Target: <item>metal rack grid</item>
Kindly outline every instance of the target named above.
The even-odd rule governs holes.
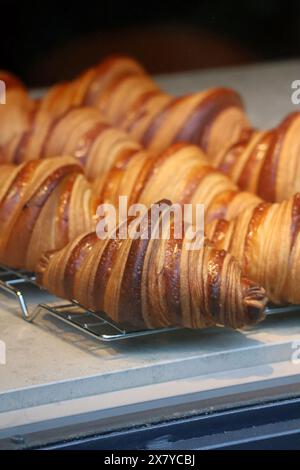
[[[149,329],[147,330],[137,330],[117,324],[111,320],[103,313],[97,313],[86,309],[74,301],[70,303],[56,305],[46,304],[40,304],[39,308],[45,311],[56,318],[80,330],[93,337],[102,341],[113,341],[151,335],[151,334],[164,333],[179,329],[177,328]]]
[[[37,287],[35,275],[22,270],[19,271],[0,265],[0,289],[11,294],[16,297],[20,307],[22,318],[28,322],[32,322],[40,313],[45,312],[65,323],[101,341],[112,341],[169,332],[179,328],[165,328],[159,329],[137,330],[117,324],[108,318],[105,314],[91,311],[81,306],[75,301],[67,303],[63,301],[51,303],[39,303],[30,313],[23,289],[26,284],[30,284]]]
[[[143,336],[147,336],[153,334],[169,332],[180,329],[175,327],[171,328],[140,330],[136,330],[117,324],[108,318],[105,314],[91,311],[84,308],[75,301],[66,303],[62,300],[58,302],[50,303],[40,303],[30,313],[29,311],[22,287],[28,283],[37,287],[34,274],[22,270],[18,271],[0,265],[0,289],[15,296],[20,306],[21,313],[24,320],[31,322],[42,312],[46,312],[52,316],[69,325],[101,341],[113,341]],[[300,312],[300,305],[274,306],[266,306],[265,314],[270,315],[285,313]]]
[[[34,274],[23,270],[19,270],[19,271],[0,265],[0,289],[11,294],[15,296],[20,306],[22,316],[24,320],[28,321],[32,321],[32,314],[30,314],[24,295],[23,291],[18,287],[26,284],[30,284],[35,285],[35,280],[36,278]]]

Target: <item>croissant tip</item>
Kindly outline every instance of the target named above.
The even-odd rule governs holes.
[[[265,317],[265,308],[267,304],[268,300],[266,296],[266,293],[264,288],[260,286],[253,282],[246,279],[244,282],[244,298],[243,302],[246,310],[246,313],[249,324],[256,323],[262,321]]]

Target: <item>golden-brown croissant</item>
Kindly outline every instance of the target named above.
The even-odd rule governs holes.
[[[36,160],[16,166],[3,166],[0,171],[0,262],[14,268],[24,268],[34,271],[38,260],[45,251],[58,249],[64,246],[82,232],[93,229],[95,222],[92,216],[95,212],[90,186],[83,175],[81,166],[71,157],[62,157],[45,160]]]
[[[38,279],[40,284],[56,295],[66,298],[77,300],[82,306],[95,311],[104,311],[112,320],[138,328],[158,328],[170,326],[181,326],[191,328],[202,328],[218,324],[235,328],[254,323],[263,318],[263,309],[266,302],[264,290],[242,276],[241,270],[235,259],[224,251],[217,251],[209,244],[205,243],[202,249],[188,250],[186,238],[176,239],[174,235],[174,220],[170,211],[170,204],[163,201],[160,216],[153,227],[150,210],[137,225],[139,236],[135,238],[120,239],[116,228],[116,238],[98,239],[95,232],[84,234],[58,252],[45,255],[40,262],[38,270]],[[155,237],[156,231],[170,229],[171,238]]]
[[[245,274],[251,279],[265,287],[270,300],[276,303],[300,303],[300,291],[299,287],[300,277],[300,193],[281,203],[272,204],[263,202],[253,209],[247,210],[232,221],[219,220],[209,224],[206,228],[207,236],[211,238],[216,248],[229,250],[240,262]]]
[[[227,245],[218,245],[235,255],[240,261],[248,277],[264,286],[269,297],[276,303],[289,302],[300,303],[299,291],[300,260],[300,222],[299,197],[295,196],[281,203],[267,204],[253,194],[238,190],[232,181],[223,174],[209,166],[200,149],[194,146],[175,144],[158,158],[144,159],[139,156],[128,159],[124,165],[116,163],[106,177],[94,183],[95,191],[98,191],[98,200],[118,206],[119,196],[128,196],[128,205],[138,202],[149,207],[157,197],[172,200],[177,203],[190,204],[194,207],[198,204],[204,204],[206,224],[224,218],[230,220],[229,227],[234,227]],[[268,208],[268,217],[259,217],[262,205]],[[255,224],[255,238],[253,223],[249,223],[252,213]],[[288,276],[284,285],[279,281],[283,276]],[[215,241],[213,234],[209,230],[208,237]],[[243,262],[249,258],[247,266]],[[276,271],[272,266],[276,262]],[[249,248],[251,255],[246,254]],[[278,270],[282,275],[277,276]]]
[[[94,70],[93,78],[88,86],[87,91],[83,104],[87,104],[98,108],[106,119],[114,125],[127,131],[133,138],[152,150],[159,151],[166,149],[171,143],[185,141],[199,145],[204,150],[215,153],[225,143],[234,142],[238,137],[242,129],[250,125],[244,113],[241,97],[234,90],[223,88],[216,88],[178,98],[173,97],[162,91],[142,67],[131,59],[124,57],[108,58]]]
[[[88,70],[71,82],[61,83],[52,87],[41,99],[35,100],[31,99],[21,82],[13,76],[5,72],[0,72],[0,79],[6,80],[9,86],[10,95],[7,94],[7,104],[0,109],[0,122],[1,126],[0,147],[8,143],[13,146],[14,152],[8,150],[8,157],[5,150],[1,149],[2,161],[10,161],[14,163],[20,163],[26,160],[40,157],[43,144],[55,119],[74,107],[87,103],[113,81],[119,77],[132,73],[144,72],[141,66],[131,59],[125,57],[118,60],[110,59],[93,68]]]
[[[32,116],[31,130],[31,146],[27,143],[28,153],[35,155],[40,146],[40,141],[45,141],[51,122],[74,106],[85,105],[96,107],[111,124],[124,130],[143,145],[154,151],[162,151],[174,142],[183,141],[194,143],[210,153],[215,153],[226,144],[237,140],[242,130],[249,125],[243,109],[241,98],[235,91],[224,88],[216,88],[178,98],[173,97],[163,92],[139,64],[127,57],[108,58],[98,66],[89,70],[71,82],[59,84],[51,88],[37,104],[36,114]],[[32,140],[32,131],[35,136]]]
[[[241,188],[257,194],[269,202],[281,201],[300,191],[300,112],[291,113],[276,128],[262,132],[258,132],[251,128],[245,114],[239,95],[232,90],[221,88],[212,89],[178,98],[174,98],[161,91],[152,80],[140,71],[112,79],[106,89],[103,85],[97,98],[90,99],[89,104],[96,106],[111,123],[127,131],[130,135],[152,151],[160,152],[175,142],[182,141],[196,144],[204,150],[215,166],[228,173]],[[114,68],[118,59],[108,62],[107,69]],[[95,74],[94,81],[102,84],[103,76]],[[123,62],[120,58],[119,67]]]
[[[231,219],[247,208],[255,207],[262,200],[253,194],[240,190],[227,176],[209,165],[203,152],[197,146],[181,144],[175,144],[158,157],[152,156],[145,152],[135,152],[125,158],[121,154],[115,161],[111,162],[111,166],[108,172],[93,183],[95,193],[99,203],[109,203],[118,208],[119,196],[128,197],[128,204],[141,203],[149,207],[156,199],[166,199],[183,204],[203,204],[205,208],[206,222],[216,219],[223,218]]]
[[[204,149],[214,153],[226,143],[233,142],[238,138],[241,130],[249,125],[243,110],[243,105],[239,94],[230,89],[222,88],[216,88],[179,98],[175,98],[163,92],[139,64],[128,57],[113,57],[104,61],[97,66],[87,71],[71,82],[57,85],[50,89],[40,102],[39,109],[36,119],[36,127],[45,127],[45,121],[48,114],[55,118],[75,106],[86,105],[96,107],[111,124],[127,131],[132,137],[151,149],[161,151],[168,147],[172,142],[185,141],[197,144]]]
[[[69,185],[64,192],[63,182],[59,184],[57,189],[51,192],[51,196],[38,218],[34,219],[27,211],[22,211],[28,192],[31,169],[36,167],[41,169],[34,179],[40,183],[47,171],[51,172],[56,159],[57,168],[64,167],[65,158],[30,161],[11,172],[4,165],[3,179],[4,183],[0,192],[0,220],[3,224],[2,234],[0,238],[0,261],[12,266],[33,269],[38,258],[43,251],[60,247],[79,234],[94,227],[96,207],[102,203],[110,203],[118,209],[119,197],[128,196],[128,207],[134,203],[141,203],[148,207],[157,199],[172,198],[176,203],[189,204],[195,208],[197,204],[204,204],[206,223],[225,217],[229,220],[244,221],[247,214],[255,212],[262,202],[257,196],[241,191],[223,174],[209,166],[198,147],[176,144],[158,158],[150,158],[142,152],[138,152],[123,160],[117,160],[108,173],[93,183],[93,190],[80,172],[80,165],[73,160],[67,159],[73,171],[65,177],[65,181],[76,177],[77,186],[72,187],[72,205],[66,204],[70,194]],[[270,214],[278,214],[276,221],[278,231],[275,238],[273,228],[275,219],[257,219],[256,231],[259,235],[251,252],[251,271],[247,271],[249,278],[260,281],[273,301],[280,303],[283,301],[298,302],[298,283],[300,268],[298,251],[293,256],[293,275],[289,279],[289,287],[284,292],[271,271],[267,271],[262,277],[261,272],[276,259],[282,274],[290,270],[292,246],[299,246],[299,230],[297,206],[291,200],[277,204],[270,204]],[[253,234],[253,225],[245,223],[243,232],[239,229],[233,233],[240,250],[244,252],[244,241],[250,239]],[[28,238],[21,236],[24,228],[30,230],[32,243],[28,246]],[[246,270],[240,254],[229,244],[226,248],[237,256]],[[26,179],[22,174],[18,181],[15,177],[21,167],[25,173]],[[69,215],[66,222],[64,214],[66,205],[69,209]],[[293,233],[293,245],[288,236]],[[279,251],[285,255],[277,257]],[[75,177],[72,164],[76,168]],[[12,191],[7,193],[6,186]],[[68,231],[61,232],[61,227]],[[15,219],[17,213],[17,224]]]
[[[233,217],[245,207],[252,207],[260,201],[256,196],[238,191],[235,185],[226,176],[207,165],[206,160],[199,148],[191,146],[175,145],[159,158],[152,156],[136,147],[122,135],[122,139],[117,140],[106,155],[107,159],[102,161],[103,176],[95,182],[93,190],[83,175],[80,163],[71,157],[63,157],[35,160],[31,160],[20,165],[0,165],[0,221],[2,230],[0,236],[0,261],[12,267],[34,269],[41,252],[62,247],[65,243],[84,231],[94,227],[96,208],[101,203],[112,203],[117,209],[120,196],[128,196],[128,204],[142,203],[149,207],[157,197],[173,196],[175,202],[203,203],[207,211],[208,220],[221,217]],[[100,145],[111,144],[112,135],[105,133],[106,137]]]
[[[214,165],[230,176],[241,188],[257,194],[265,200],[271,202],[277,201],[279,202],[292,196],[300,189],[300,112],[294,112],[289,115],[276,127],[268,131],[261,132],[250,129],[243,132],[240,139],[235,143],[220,150],[215,156],[213,160]]]
[[[141,145],[134,141],[124,132],[109,125],[95,108],[87,107],[75,107],[63,113],[60,117],[53,119],[48,115],[47,132],[38,132],[34,123],[27,129],[25,134],[17,134],[3,149],[2,162],[18,163],[35,159],[64,155],[71,155],[84,166],[85,174],[90,181],[106,172],[119,157],[125,158],[136,152],[142,152]]]
[[[241,100],[238,94],[231,90],[222,88],[216,88],[178,98],[173,97],[162,91],[138,63],[127,57],[108,58],[98,66],[90,69],[71,82],[63,83],[52,87],[41,100],[33,103],[17,80],[12,80],[12,97],[8,100],[9,106],[2,106],[0,117],[1,131],[0,146],[9,143],[0,153],[1,160],[17,163],[29,159],[42,157],[54,121],[75,106],[89,105],[98,109],[104,117],[100,119],[124,130],[133,138],[152,151],[159,153],[174,142],[183,141],[196,144],[204,150],[213,164],[230,175],[241,188],[256,193],[269,202],[280,201],[291,196],[300,189],[300,158],[299,141],[300,113],[291,113],[277,128],[264,132],[258,132],[251,128],[245,114]],[[45,154],[53,156],[57,153],[50,153],[51,145]]]
[[[247,207],[257,205],[260,199],[249,193],[239,191],[236,185],[226,176],[209,165],[207,159],[198,146],[180,144],[175,144],[159,155],[145,150],[123,132],[108,125],[96,109],[88,107],[77,107],[68,111],[52,122],[43,140],[38,136],[37,142],[34,128],[27,133],[26,140],[19,136],[12,141],[6,156],[10,162],[54,155],[71,155],[84,166],[85,174],[90,181],[99,177],[94,186],[99,202],[109,202],[117,206],[119,196],[128,196],[129,203],[142,202],[148,207],[157,199],[166,198],[176,202],[203,203],[207,210],[207,217],[210,219],[223,217],[232,218]],[[34,152],[29,149],[35,148]]]

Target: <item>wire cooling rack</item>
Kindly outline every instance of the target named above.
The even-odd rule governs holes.
[[[37,288],[35,275],[22,270],[19,271],[0,265],[0,290],[7,292],[15,296],[19,304],[22,317],[26,321],[31,322],[42,312],[46,312],[52,316],[69,325],[101,341],[112,341],[169,332],[180,328],[172,328],[136,330],[117,324],[111,320],[104,314],[88,310],[81,306],[75,301],[66,303],[62,300],[48,303],[40,303],[30,311],[26,300],[25,285],[31,284]],[[300,305],[274,306],[268,305],[265,310],[266,315],[280,314],[285,313],[300,312]]]
[[[27,303],[25,289],[26,285],[31,284],[37,288],[35,275],[22,270],[19,271],[0,265],[0,290],[7,292],[14,296],[17,300],[19,304],[22,317],[28,322],[32,322],[40,313],[45,312],[65,323],[101,341],[112,341],[169,332],[179,328],[148,329],[146,330],[137,330],[117,324],[108,318],[105,314],[93,312],[84,308],[74,301],[66,303],[62,300],[48,303],[40,303],[34,308],[30,310]]]
[[[27,321],[31,321],[32,316],[29,311],[24,295],[23,290],[25,285],[28,284],[35,285],[35,275],[26,271],[22,270],[18,271],[8,268],[4,266],[0,265],[0,289],[13,295],[16,297],[19,303],[23,319]]]

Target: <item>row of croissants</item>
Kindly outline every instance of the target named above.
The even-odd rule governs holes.
[[[252,128],[246,116],[240,96],[231,89],[216,88],[177,98],[162,91],[140,65],[130,58],[118,57],[108,59],[70,82],[56,85],[38,99],[33,99],[20,81],[8,73],[0,72],[7,88],[6,103],[0,107],[0,264],[36,272],[41,285],[57,296],[73,300],[94,311],[103,311],[114,321],[140,328],[178,326],[197,328],[220,325],[238,328],[263,320],[267,299],[276,304],[300,303],[300,177],[300,113],[291,114],[272,130],[260,131]],[[97,207],[107,202],[118,208],[119,199],[125,195],[129,204],[141,203],[149,209],[138,222],[140,236],[133,238],[119,238],[120,225],[104,240],[96,235]],[[205,213],[205,239],[200,249],[188,250],[186,237],[175,238],[172,204],[203,204]],[[157,202],[162,207],[155,231],[168,224],[170,238],[143,236],[151,231],[151,205]]]

